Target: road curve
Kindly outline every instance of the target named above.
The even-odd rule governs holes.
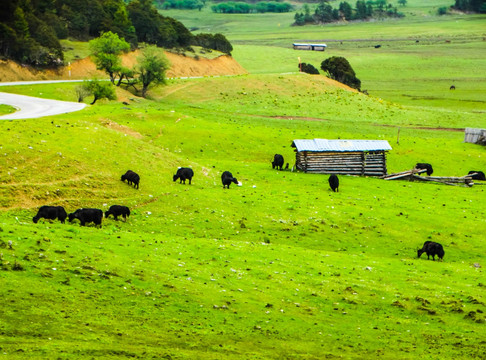
[[[36,118],[67,113],[82,110],[87,104],[81,103],[71,102],[52,100],[14,94],[0,92],[0,104],[4,104],[12,106],[18,109],[18,111],[14,113],[0,116],[0,120],[5,120],[28,119]]]

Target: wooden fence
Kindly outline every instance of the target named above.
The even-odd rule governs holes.
[[[472,187],[474,184],[471,175],[468,175],[460,177],[447,177],[427,176],[423,176],[417,175],[427,171],[423,169],[418,170],[414,169],[411,170],[402,172],[388,175],[382,177],[383,179],[388,180],[405,180],[412,181],[431,182],[435,182],[450,185],[463,186]]]

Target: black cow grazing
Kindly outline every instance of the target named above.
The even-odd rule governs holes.
[[[224,171],[222,174],[221,178],[222,180],[223,188],[227,187],[229,189],[231,183],[239,184],[236,178],[234,178],[230,171]]]
[[[376,48],[381,48],[381,45],[379,44],[374,46]]]
[[[284,164],[284,160],[283,156],[279,154],[275,154],[274,156],[274,160],[272,162],[272,169],[278,168],[276,169],[282,170],[282,168]]]
[[[442,260],[444,256],[445,253],[441,244],[434,242],[430,241],[426,241],[423,246],[423,248],[418,250],[417,252],[418,256],[419,259],[423,252],[425,252],[429,260],[429,256],[432,256],[434,261],[435,261],[435,255],[437,255],[440,260]]]
[[[194,176],[194,173],[192,169],[191,168],[187,168],[181,167],[180,169],[179,167],[176,173],[173,177],[173,179],[174,183],[177,179],[180,179],[180,183],[185,183],[186,180],[189,180],[189,184],[191,184],[192,177]]]
[[[121,181],[123,181],[127,180],[127,183],[130,185],[134,184],[134,187],[138,189],[139,187],[140,176],[136,173],[130,170],[128,170],[125,174],[121,176]]]
[[[456,89],[455,85],[451,85],[450,88],[450,90],[455,90]]]
[[[428,176],[429,176],[433,173],[433,169],[431,164],[425,163],[418,163],[415,165],[415,169],[421,170],[425,169]]]
[[[36,215],[36,216],[33,217],[33,223],[37,223],[40,218],[48,219],[51,220],[55,220],[57,217],[61,223],[65,223],[65,219],[67,218],[67,214],[65,210],[62,206],[41,206],[38,211]]]
[[[331,187],[332,191],[337,192],[338,192],[339,184],[339,179],[337,175],[333,174],[328,179],[330,187]]]
[[[75,219],[78,219],[80,221],[80,225],[83,226],[87,223],[93,222],[97,226],[101,227],[102,222],[103,214],[102,210],[93,208],[81,208],[83,209],[78,209],[74,212],[69,214],[69,222],[71,222]]]
[[[118,216],[122,216],[125,221],[130,214],[130,211],[128,207],[120,205],[114,205],[110,206],[109,210],[105,212],[105,218],[108,218],[109,215],[113,215],[115,220],[119,220],[117,218]]]
[[[472,174],[476,174],[471,176],[471,178],[474,180],[479,180],[486,181],[486,177],[484,173],[485,172],[479,171],[469,171],[468,175]]]

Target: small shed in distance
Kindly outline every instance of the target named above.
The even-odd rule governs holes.
[[[293,43],[293,49],[296,50],[306,50],[321,51],[325,51],[325,50],[327,46],[326,44],[318,44],[300,43]]]
[[[464,142],[478,144],[482,145],[486,145],[486,129],[474,128],[466,128],[465,131],[465,137]]]
[[[296,154],[296,162],[295,166],[299,170],[310,173],[341,174],[368,176],[383,176],[387,174],[386,157],[386,152],[392,149],[387,140],[340,140],[315,139],[311,140],[294,140],[291,146],[295,148]]]

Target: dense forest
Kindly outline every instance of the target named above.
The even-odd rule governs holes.
[[[134,50],[140,42],[148,43],[167,48],[182,47],[189,47],[193,45],[208,46],[212,49],[231,54],[232,46],[222,34],[202,34],[195,36],[180,22],[172,18],[161,15],[153,5],[152,0],[133,0],[127,4],[122,0],[0,0],[0,58],[14,60],[22,63],[41,67],[63,65],[63,51],[59,40],[68,38],[85,41],[99,36],[103,33],[110,31],[117,34],[128,42]]]

